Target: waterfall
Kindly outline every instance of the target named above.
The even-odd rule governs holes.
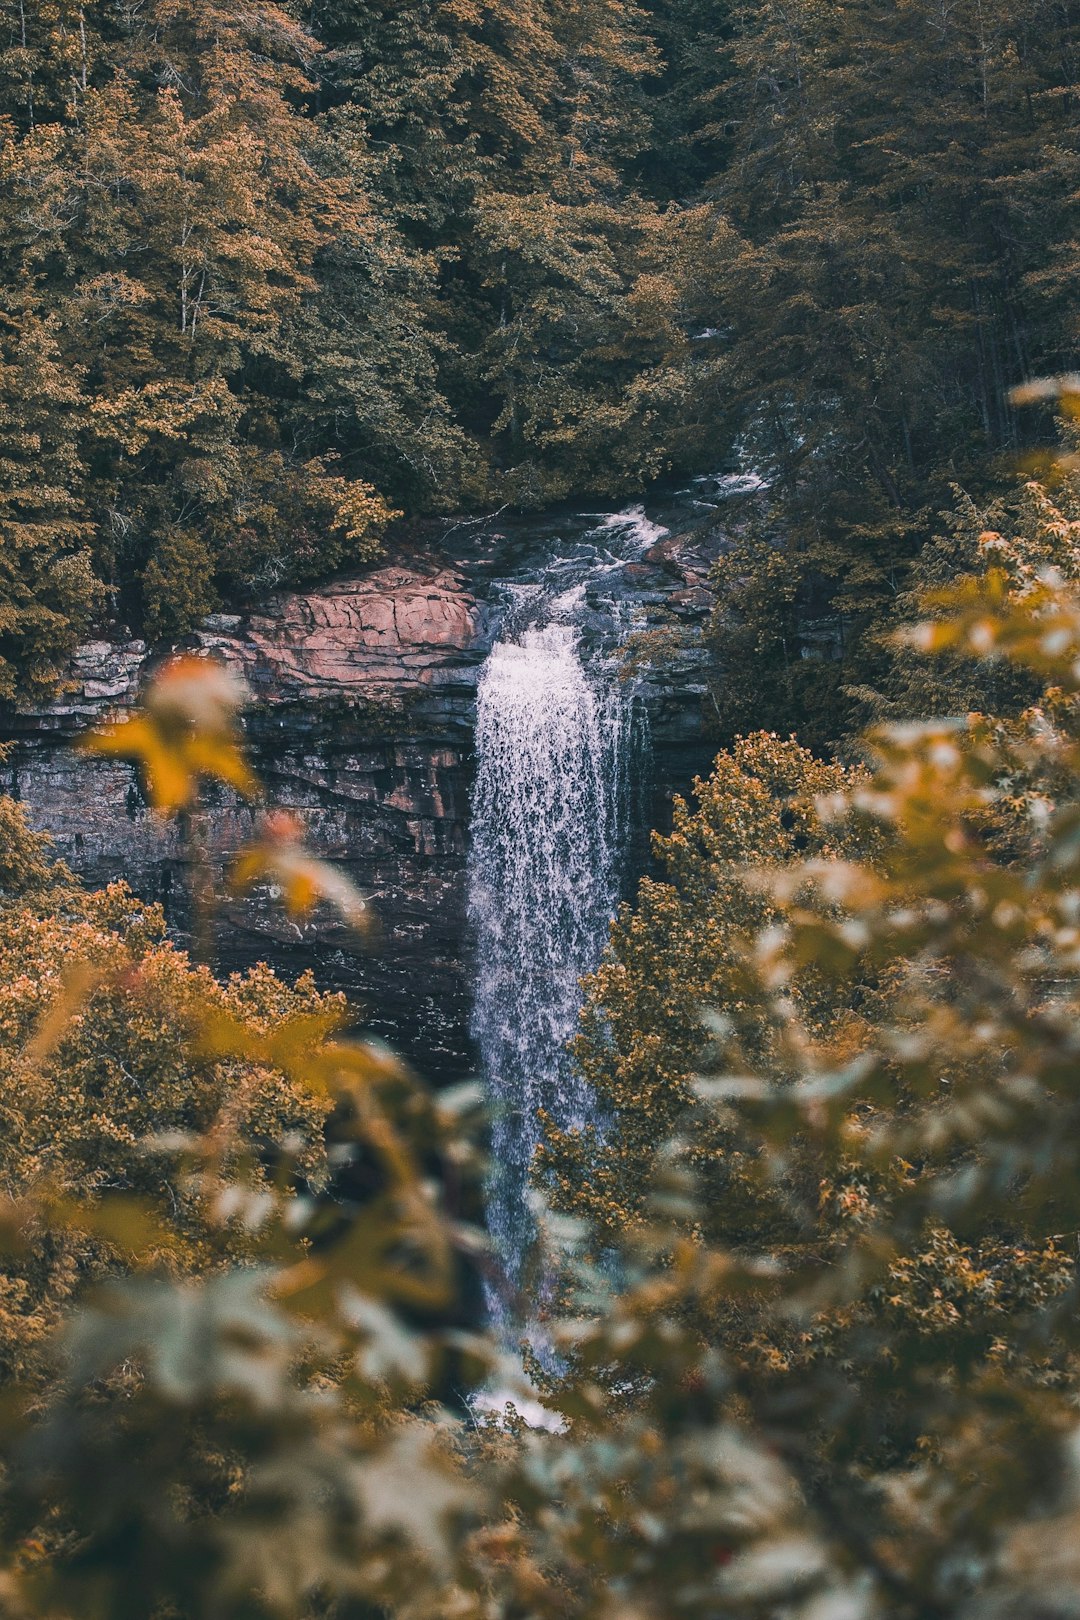
[[[580,978],[597,966],[618,898],[621,861],[627,838],[634,727],[631,702],[611,673],[585,668],[575,627],[557,621],[496,643],[480,677],[477,705],[477,768],[469,874],[469,901],[476,965],[473,1029],[493,1109],[492,1156],[486,1212],[501,1275],[487,1289],[492,1317],[509,1340],[525,1325],[518,1307],[533,1230],[527,1194],[529,1166],[539,1140],[538,1110],[544,1109],[563,1129],[596,1120],[596,1104],[566,1054],[581,1004]],[[548,604],[564,615],[573,605],[566,596]]]

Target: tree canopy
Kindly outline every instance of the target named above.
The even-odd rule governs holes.
[[[956,479],[980,498],[987,456],[1014,449],[1022,433],[1005,391],[1032,368],[1057,369],[1071,341],[1067,200],[1075,190],[1077,14],[1068,4],[848,7],[536,1],[522,5],[270,4],[5,0],[0,88],[0,237],[5,265],[0,322],[0,697],[48,691],[77,637],[117,619],[153,638],[179,635],[219,603],[361,563],[384,543],[392,517],[626,495],[669,473],[752,466],[771,486],[754,538],[782,555],[787,590],[749,609],[784,731],[809,714],[827,742],[858,720],[843,691],[871,673],[874,639]],[[727,619],[716,633],[721,662],[740,656]]]

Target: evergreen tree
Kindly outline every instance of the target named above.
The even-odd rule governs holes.
[[[768,712],[751,714],[734,688],[721,700],[728,735],[766,721],[827,746],[858,719],[846,691],[874,679],[877,637],[957,478],[981,500],[988,452],[1012,454],[1021,435],[1005,397],[1010,380],[1064,364],[1074,329],[1069,280],[1070,200],[1077,188],[1076,89],[1080,28],[1075,6],[1043,0],[867,5],[529,0],[529,4],[259,0],[245,8],[193,1],[1,0],[0,234],[13,319],[49,332],[60,371],[81,392],[66,414],[74,473],[68,494],[115,612],[154,635],[180,632],[217,601],[363,561],[377,550],[390,517],[586,496],[614,500],[662,474],[752,462],[770,483],[771,504],[744,556],[783,555],[784,589],[773,598],[748,583],[741,561],[723,573],[715,640],[723,669],[757,648]],[[38,674],[57,667],[99,599],[80,586],[70,620],[59,604]],[[34,414],[7,368],[7,420]]]
[[[487,464],[486,498],[532,505],[576,492],[636,489],[673,459],[678,408],[664,370],[672,352],[682,352],[689,311],[680,264],[680,221],[665,221],[625,178],[649,136],[646,86],[660,66],[643,11],[605,0],[578,7],[545,2],[522,8],[491,4],[473,11],[422,5],[386,9],[330,4],[317,12],[318,28],[328,44],[327,85],[365,129],[380,165],[374,187],[416,249],[429,255],[438,275],[429,309],[443,336],[438,372]]]
[[[857,788],[861,773],[817,760],[797,742],[762,733],[742,740],[717,758],[711,776],[695,784],[696,806],[677,798],[671,835],[654,835],[654,851],[664,875],[642,879],[634,906],[622,908],[604,961],[590,980],[575,1055],[605,1114],[604,1128],[562,1133],[549,1127],[539,1170],[557,1206],[581,1216],[608,1242],[643,1216],[664,1144],[681,1129],[694,1100],[693,1084],[709,1047],[708,1021],[718,1017],[750,1063],[783,1065],[782,1032],[772,1027],[766,1000],[746,993],[745,939],[777,918],[753,874],[786,868],[799,859],[845,860],[863,852],[858,829],[831,827],[823,818],[818,803]],[[723,1151],[722,1137],[696,1140],[695,1155],[716,1171],[709,1214],[732,1240],[755,1240],[753,1220],[731,1195],[732,1161]],[[822,997],[811,978],[794,989],[803,1015],[821,1029],[858,1031],[864,1020],[845,998]],[[736,1167],[742,1198],[748,1190]]]
[[[78,448],[78,422],[86,403],[78,380],[61,363],[54,323],[39,320],[24,300],[17,300],[0,314],[0,697],[10,699],[16,692],[49,694],[62,671],[60,662],[104,603],[104,589],[92,566],[90,550],[93,528],[82,499],[85,474]]]
[[[1013,720],[1040,698],[1039,680],[1007,663],[960,657],[945,651],[932,660],[913,658],[904,634],[929,613],[946,611],[934,606],[935,597],[964,582],[983,578],[989,568],[999,569],[1014,594],[1037,592],[1040,578],[1051,571],[1074,587],[1080,580],[1080,484],[1075,476],[1056,479],[1053,486],[1031,479],[983,503],[958,490],[941,532],[925,545],[911,571],[911,587],[898,598],[895,616],[901,635],[894,629],[884,637],[873,672],[875,681],[850,693],[869,722],[921,720],[933,715],[987,713]]]
[[[305,369],[297,323],[318,288],[316,262],[321,249],[365,231],[367,208],[355,174],[339,160],[329,163],[304,108],[316,46],[284,10],[268,3],[245,9],[166,3],[124,12],[103,4],[66,17],[63,8],[26,6],[30,36],[46,40],[65,30],[68,67],[48,94],[38,72],[36,113],[6,128],[0,184],[0,234],[20,297],[16,326],[48,331],[57,376],[63,376],[65,437],[64,503],[79,512],[80,530],[99,576],[119,592],[117,607],[155,632],[182,630],[216,601],[214,588],[319,572],[371,551],[390,512],[366,481],[319,463],[335,447],[324,440],[297,454],[286,411]],[[51,392],[23,366],[5,370],[4,408],[9,422],[32,422]],[[40,663],[44,681],[98,602],[57,606]],[[25,689],[36,680],[30,661],[20,673]],[[309,541],[321,529],[329,534],[325,549]],[[367,526],[354,521],[367,496]]]
[[[1015,449],[1019,427],[1006,402],[1007,387],[1031,370],[1059,368],[1074,320],[1061,252],[1079,160],[1075,114],[1080,56],[1080,16],[1072,6],[962,4],[945,9],[917,0],[893,7],[797,4],[740,9],[724,106],[735,133],[726,165],[713,179],[710,191],[738,234],[727,257],[723,358],[727,393],[738,404],[743,449],[774,482],[776,541],[787,558],[802,620],[832,620],[838,691],[861,670],[915,553],[957,476],[975,488],[987,477],[988,455]],[[818,736],[838,738],[851,716],[835,700],[818,719]],[[793,674],[789,708],[778,724],[801,723],[806,707]],[[762,635],[792,645],[786,632],[766,630],[771,612],[763,602]],[[745,706],[732,720],[737,729],[759,721]]]

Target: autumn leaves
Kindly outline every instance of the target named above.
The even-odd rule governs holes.
[[[237,714],[246,697],[245,685],[233,670],[211,659],[187,655],[167,662],[150,686],[141,711],[91,732],[83,745],[90,752],[137,761],[152,805],[166,816],[192,807],[203,779],[221,782],[254,803],[260,798],[259,786],[243,752]],[[301,822],[288,812],[268,811],[260,816],[258,837],[236,857],[231,874],[232,887],[242,891],[261,879],[277,885],[289,915],[306,916],[320,899],[329,902],[352,927],[365,928],[370,920],[365,899],[340,870],[318,859],[303,846]]]

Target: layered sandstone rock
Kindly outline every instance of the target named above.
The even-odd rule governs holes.
[[[408,693],[459,682],[461,669],[476,663],[486,615],[458,573],[445,569],[386,567],[358,579],[341,581],[316,590],[283,594],[264,611],[243,619],[219,616],[209,621],[198,640],[241,668],[257,696],[272,704],[299,701],[319,703],[344,693],[362,693],[366,700],[399,699]]]
[[[368,703],[390,702],[471,682],[468,674],[481,661],[491,640],[484,635],[491,615],[468,588],[460,573],[432,564],[388,567],[304,592],[289,592],[272,599],[263,610],[249,614],[211,614],[185,644],[223,659],[242,673],[257,702],[273,706],[302,703],[316,707],[356,697]],[[72,658],[62,698],[23,716],[8,713],[5,729],[24,731],[72,729],[110,709],[128,706],[157,660],[140,640],[122,642],[93,641],[78,648]]]
[[[242,672],[254,698],[245,723],[257,766],[273,801],[301,815],[313,846],[345,867],[371,898],[381,921],[377,938],[361,950],[329,914],[300,923],[287,919],[271,887],[226,903],[219,925],[218,958],[226,970],[268,958],[286,972],[312,967],[324,983],[349,989],[376,1030],[404,1046],[419,1066],[441,1077],[467,1068],[467,1000],[463,974],[464,862],[471,762],[469,721],[488,616],[457,572],[422,563],[386,568],[310,591],[285,593],[252,615],[212,615],[186,646],[223,659]],[[77,754],[70,744],[84,726],[131,705],[160,658],[139,641],[97,642],[77,649],[62,698],[42,708],[3,716],[3,732],[14,747],[0,767],[0,787],[25,802],[35,825],[51,833],[58,852],[92,885],[123,878],[140,894],[161,903],[182,938],[186,928],[193,838],[221,874],[253,830],[253,812],[228,793],[215,794],[185,832],[152,813],[130,764]]]

